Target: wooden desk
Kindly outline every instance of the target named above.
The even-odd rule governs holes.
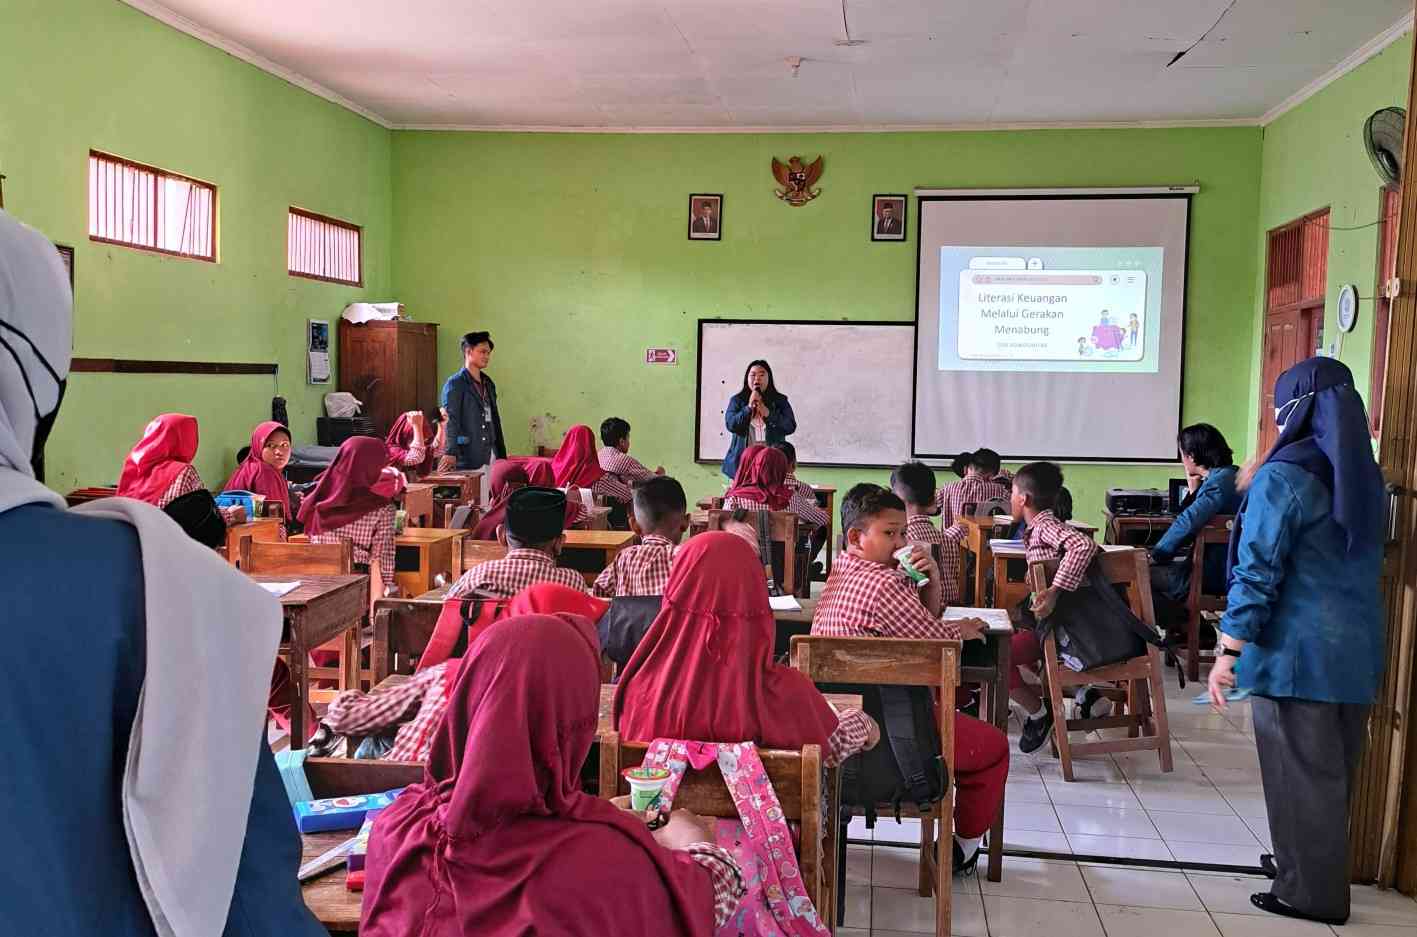
[[[582,530],[610,531],[609,518],[612,509],[608,506],[602,505],[597,505],[590,509],[589,515],[583,522]]]
[[[402,496],[403,509],[406,513],[408,526],[431,527],[433,523],[433,485],[420,482],[408,484]]]
[[[239,567],[240,544],[241,540],[248,537],[254,542],[281,542],[284,538],[284,522],[278,518],[261,518],[227,527],[226,554],[228,561],[231,565]]]
[[[837,549],[834,539],[834,526],[836,518],[835,505],[836,487],[812,484],[811,487],[818,503],[825,511],[827,515],[824,569],[826,575],[830,575],[834,555]],[[809,562],[815,558],[809,558]]]
[[[418,595],[433,588],[435,576],[442,574],[451,583],[455,566],[454,547],[467,536],[467,531],[427,527],[423,528],[409,527],[395,537],[395,581],[403,595]]]
[[[306,742],[305,711],[310,692],[307,671],[310,651],[341,634],[347,635],[343,665],[357,675],[350,685],[357,685],[359,625],[369,610],[369,577],[363,574],[330,576],[283,576],[259,575],[250,577],[258,582],[300,582],[299,587],[279,599],[283,610],[285,629],[282,645],[287,651],[294,697],[292,701],[290,744],[291,748],[302,748]]]
[[[973,555],[975,559],[973,576],[970,582],[971,591],[962,596],[962,600],[982,603],[985,599],[985,571],[991,564],[989,541],[994,535],[997,528],[1010,526],[1012,519],[1004,516],[984,515],[962,515],[956,518],[956,523],[965,529],[966,535],[962,543],[962,549]]]
[[[606,530],[567,530],[565,534],[565,544],[557,565],[573,569],[583,574],[588,585],[593,583],[601,571],[613,564],[618,553],[624,548],[637,542],[638,538],[633,532]]]
[[[74,507],[90,501],[117,496],[117,487],[100,486],[96,487],[83,488],[72,491],[65,496],[67,507]]]
[[[496,541],[477,540],[468,536],[458,541],[454,548],[455,567],[452,572],[454,582],[467,570],[482,563],[503,558],[507,555],[507,548]]]
[[[469,504],[476,506],[480,504],[481,474],[465,473],[453,473],[439,474],[435,473],[423,477],[418,483],[433,485],[433,515],[432,526],[444,527],[451,518],[452,509]]]
[[[695,511],[690,513],[690,527],[688,533],[689,538],[697,535],[706,532],[708,521],[708,509]]]
[[[1148,547],[1155,545],[1175,520],[1173,515],[1116,515],[1105,510],[1104,515],[1106,528],[1103,542],[1107,544]]]

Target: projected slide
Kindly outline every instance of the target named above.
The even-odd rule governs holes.
[[[986,247],[942,246],[940,250],[940,304],[938,366],[941,371],[965,370],[1135,373],[1158,371],[1163,253],[1162,247]]]

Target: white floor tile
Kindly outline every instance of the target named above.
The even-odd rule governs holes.
[[[1006,848],[1022,849],[1063,854],[1070,854],[1073,850],[1066,835],[1062,833],[1047,833],[1034,831],[1016,830],[1005,833],[1004,841]]]
[[[1068,834],[1068,839],[1074,853],[1081,855],[1168,862],[1173,860],[1172,853],[1163,840],[1134,837],[1093,836]]]
[[[848,845],[846,863],[846,881],[850,884],[870,884],[872,868],[872,849],[868,846],[860,846]]]
[[[872,937],[871,931],[867,929],[847,928],[839,928],[835,929],[835,937]]]
[[[1417,926],[1358,923],[1353,922],[1350,918],[1349,924],[1339,927],[1333,928],[1329,932],[1340,937],[1417,937]]]
[[[1142,805],[1137,796],[1129,786],[1120,784],[1087,782],[1083,781],[1071,783],[1057,780],[1046,783],[1046,790],[1054,805],[1093,806],[1129,809],[1140,809]]]
[[[1238,914],[1213,913],[1212,918],[1224,937],[1333,937],[1334,931],[1324,925],[1272,915],[1257,916]],[[1351,927],[1341,928],[1343,937],[1353,937]]]
[[[1267,852],[1273,852],[1272,838],[1267,817],[1243,819],[1246,825]]]
[[[873,851],[871,870],[873,886],[914,890],[919,886],[919,851],[915,850],[877,846]],[[979,875],[952,878],[952,890],[955,895],[979,895]]]
[[[1093,756],[1095,757],[1073,759],[1074,783],[1081,782],[1125,783],[1126,777],[1118,766],[1108,756]],[[1053,780],[1063,781],[1060,761],[1051,759],[1046,762],[1038,764],[1038,770],[1045,782]]]
[[[1005,856],[1002,879],[999,883],[989,882],[985,876],[979,876],[981,892],[987,896],[1029,897],[1054,900],[1087,902],[1091,900],[1088,889],[1076,864],[1070,861],[1042,860]]]
[[[1130,868],[1117,866],[1083,865],[1081,871],[1094,902],[1099,905],[1113,905],[1143,908],[1204,911],[1204,906],[1183,873]]]
[[[1161,836],[1169,842],[1201,842],[1231,845],[1258,846],[1258,841],[1245,822],[1237,816],[1221,816],[1152,810],[1149,814]]]
[[[1382,890],[1369,886],[1355,886],[1351,893],[1351,921],[1357,923],[1417,926],[1417,902],[1393,890]]]
[[[1179,842],[1166,843],[1177,861],[1239,866],[1249,868],[1258,868],[1260,850],[1253,846]]]
[[[990,937],[1086,937],[1106,937],[1096,910],[1090,903],[1058,901],[1025,898],[985,896],[984,905],[988,920]]]
[[[935,933],[936,903],[934,897],[923,898],[913,889],[886,888],[877,886],[872,889],[872,931],[877,934],[884,930],[914,933]],[[988,937],[981,900],[978,896],[953,896],[952,901],[952,932],[969,937]],[[970,921],[977,914],[977,922],[971,926]]]
[[[1267,819],[1268,815],[1266,803],[1263,794],[1246,794],[1234,792],[1222,792],[1225,799],[1230,805],[1233,811],[1244,819],[1257,818],[1263,818]]]
[[[852,839],[869,841],[873,839],[872,832],[866,826],[866,821],[864,817],[860,816],[855,816],[849,822],[847,832],[848,839]]]
[[[1052,804],[1010,803],[1006,801],[1004,819],[1006,834],[1015,831],[1025,831],[1058,833],[1063,831],[1054,808]]]
[[[1114,836],[1152,838],[1161,838],[1145,811],[1103,807],[1069,806],[1058,811],[1059,818],[1065,833],[1092,836]]]
[[[874,829],[874,838],[876,842],[894,843],[907,845],[914,844],[918,846],[920,834],[920,823],[918,819],[907,818],[897,821],[893,818],[879,817]]]
[[[1203,769],[1205,776],[1211,780],[1222,793],[1228,795],[1233,792],[1239,794],[1263,794],[1261,774],[1257,767],[1251,768],[1242,768],[1209,766]]]
[[[871,886],[848,883],[845,889],[845,922],[848,926],[864,928],[869,928],[871,921]]]
[[[1251,743],[1243,746],[1205,742],[1187,742],[1180,743],[1196,764],[1206,768],[1210,767],[1259,771],[1259,765],[1257,752]]]
[[[1218,912],[1245,915],[1268,915],[1250,903],[1250,894],[1269,890],[1269,882],[1261,876],[1204,875],[1187,872],[1187,877],[1207,909],[1213,913]]]
[[[1132,787],[1143,806],[1150,811],[1156,810],[1174,812],[1234,816],[1235,812],[1230,804],[1213,785],[1201,778],[1182,781],[1148,780],[1133,780]]]
[[[1005,805],[1012,805],[1018,803],[1048,804],[1052,803],[1048,790],[1034,771],[1034,780],[1016,783],[1011,780],[1006,786],[1005,795]]]
[[[1098,911],[1107,937],[1219,937],[1219,933],[1211,920],[1210,915],[1203,911],[1110,906],[1098,906]]]

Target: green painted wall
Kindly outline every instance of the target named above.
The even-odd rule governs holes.
[[[491,370],[500,385],[504,423],[513,452],[556,438],[570,425],[620,414],[633,424],[635,452],[651,465],[663,463],[695,497],[719,491],[717,467],[692,463],[696,322],[699,317],[912,320],[914,312],[916,245],[869,242],[868,223],[871,193],[911,191],[917,185],[970,187],[1146,185],[1199,182],[1192,217],[1183,417],[1214,422],[1235,440],[1244,439],[1256,268],[1253,244],[1260,179],[1260,131],[1249,128],[1207,129],[796,135],[636,135],[395,132],[393,148],[394,234],[392,251],[396,293],[416,317],[441,322],[440,358],[447,374],[460,366],[455,337],[471,328],[489,328],[499,343]],[[1104,487],[1162,484],[1177,468],[1070,466],[1065,470],[1082,518],[1099,517]],[[825,155],[822,197],[803,208],[789,208],[771,195],[770,157]],[[716,244],[685,240],[686,198],[691,191],[724,193],[724,239]],[[808,469],[803,477],[843,488],[859,480],[883,480],[882,471]],[[677,368],[642,364],[646,346],[674,346],[682,352]],[[846,350],[823,367],[872,367]],[[1149,419],[1118,400],[1116,419]]]
[[[1364,120],[1382,106],[1405,106],[1412,49],[1410,34],[1264,128],[1257,252],[1252,371],[1248,412],[1258,413],[1261,340],[1263,328],[1266,231],[1326,205],[1331,209],[1324,333],[1326,345],[1338,336],[1335,320],[1338,289],[1345,283],[1355,283],[1361,297],[1357,327],[1343,338],[1339,358],[1353,370],[1357,386],[1367,400],[1370,380],[1373,338],[1373,300],[1377,255],[1380,181],[1365,151],[1362,134]],[[1253,445],[1258,423],[1252,419],[1247,438]],[[1335,230],[1359,225],[1358,230]]]
[[[6,209],[56,240],[76,247],[75,353],[80,356],[276,362],[295,429],[312,433],[322,391],[304,384],[303,339],[306,318],[336,319],[349,300],[390,295],[390,132],[160,23],[114,0],[5,0],[0,5],[0,170],[6,174]],[[268,417],[274,385],[269,377],[150,377],[79,374],[73,378],[48,454],[49,481],[57,490],[115,480],[123,457],[152,415],[165,410],[189,411],[200,419],[202,442],[197,465],[208,485],[220,485],[254,424]],[[92,147],[214,182],[219,188],[219,264],[209,264],[90,242],[87,238],[87,156]],[[285,273],[285,223],[289,205],[298,205],[365,225],[364,290],[293,278]]]

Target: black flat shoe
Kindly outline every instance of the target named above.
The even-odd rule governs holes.
[[[1271,880],[1277,879],[1277,867],[1274,854],[1261,854],[1260,859],[1260,867],[1264,875]]]
[[[1025,719],[1019,741],[1019,748],[1022,753],[1029,754],[1039,749],[1050,736],[1054,718],[1050,705],[1045,710],[1044,715],[1037,719]]]
[[[1270,913],[1291,918],[1316,922],[1328,925],[1344,925],[1349,918],[1327,918],[1307,914],[1288,905],[1270,892],[1252,894],[1250,900],[1254,906]]]

